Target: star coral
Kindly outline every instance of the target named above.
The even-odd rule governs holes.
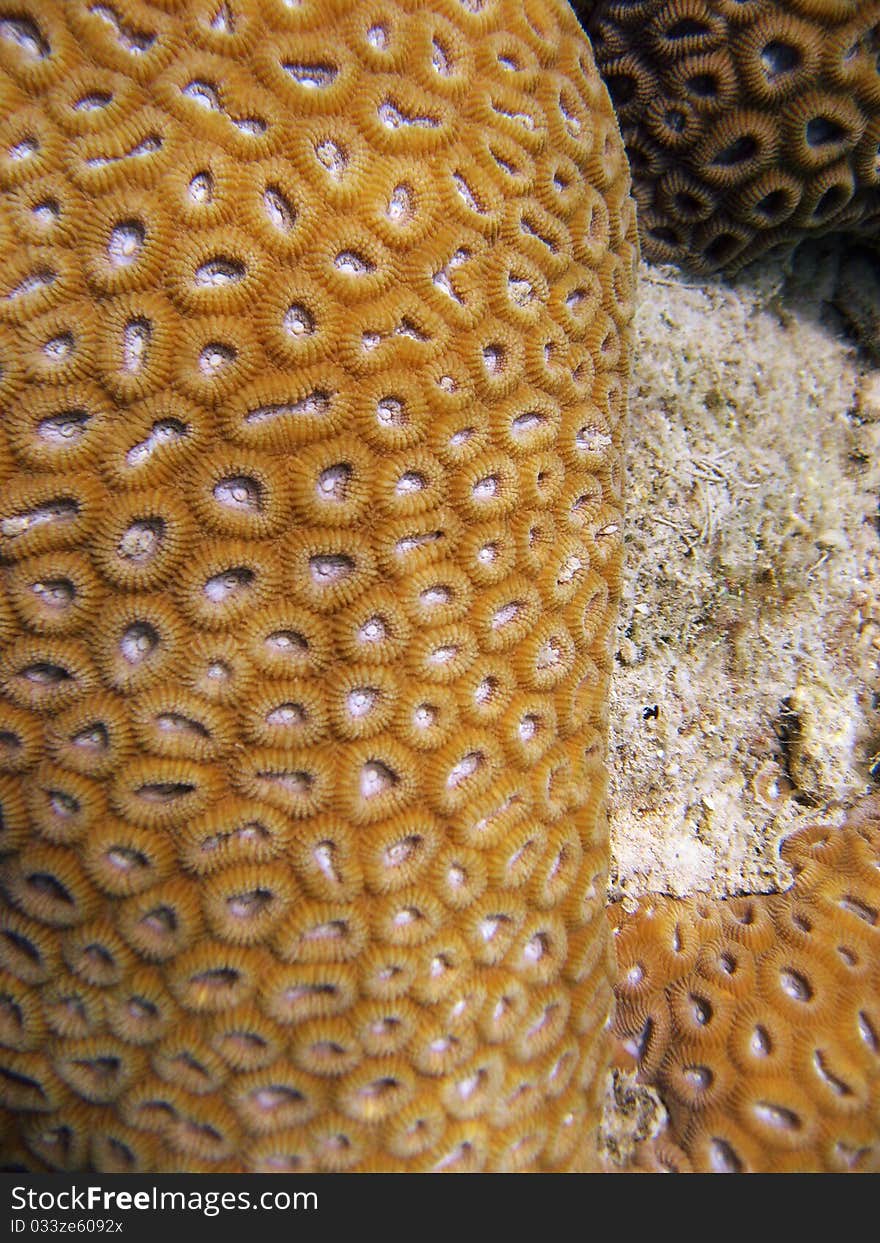
[[[169,0],[159,8],[132,0],[20,0],[0,8],[0,254],[0,376],[7,413],[0,428],[0,742],[0,849],[4,855],[0,1067],[13,1138],[6,1160],[37,1168],[121,1170],[568,1169],[589,1166],[606,1053],[611,971],[606,923],[605,704],[621,557],[621,460],[636,248],[628,172],[608,99],[570,9],[560,0],[315,2]]]
[[[840,830],[815,825],[786,839],[781,853],[796,875],[793,887],[781,895],[732,898],[711,905],[704,899],[644,899],[634,917],[622,917],[621,907],[609,909],[616,934],[618,969],[616,1033],[643,1083],[655,1087],[669,1114],[669,1131],[643,1145],[635,1160],[639,1168],[682,1168],[680,1156],[697,1172],[880,1170],[880,1005],[880,821],[877,799],[867,801]]]
[[[873,0],[632,0],[603,0],[574,4],[591,37],[597,63],[613,98],[632,167],[643,252],[650,261],[681,264],[701,272],[735,269],[771,250],[786,250],[804,238],[834,230],[877,234],[880,224],[880,70],[877,65],[880,6]]]

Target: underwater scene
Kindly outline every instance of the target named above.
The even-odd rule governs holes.
[[[879,1172],[880,1136],[880,0],[0,0],[0,1170],[10,1173]]]

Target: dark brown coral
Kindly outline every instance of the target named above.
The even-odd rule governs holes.
[[[875,236],[880,228],[880,15],[878,0],[665,0],[604,0],[574,4],[591,37],[598,65],[615,104],[633,170],[643,254],[652,261],[677,263],[703,273],[718,269],[734,270],[768,251],[785,251],[806,237],[840,230]],[[687,200],[677,198],[682,180],[687,186]]]

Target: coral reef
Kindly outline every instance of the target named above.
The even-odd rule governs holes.
[[[592,40],[598,65],[615,103],[633,172],[643,252],[650,261],[678,263],[703,272],[734,269],[771,250],[790,248],[805,236],[847,229],[876,234],[880,228],[880,111],[880,4],[873,0],[599,0],[574,3]]]
[[[165,0],[160,7],[131,0],[0,0],[0,383],[6,411],[0,431],[0,846],[5,907],[0,945],[0,1089],[12,1136],[4,1161],[29,1168],[121,1170],[570,1169],[589,1165],[606,1061],[612,963],[604,907],[607,860],[604,748],[610,645],[621,573],[621,462],[636,246],[628,170],[610,104],[573,15],[563,0],[358,0]]]
[[[702,899],[644,899],[634,917],[625,917],[619,904],[608,909],[615,928],[619,976],[616,991],[616,1032],[642,1083],[654,1087],[669,1115],[669,1128],[643,1140],[634,1163],[638,1168],[715,1172],[880,1171],[880,798],[866,799],[841,829],[813,826],[787,838],[781,850],[796,879],[787,893],[733,898],[714,903]]]

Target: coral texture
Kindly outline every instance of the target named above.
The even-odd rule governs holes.
[[[570,8],[560,0],[305,0],[293,8],[279,0],[0,0],[0,583],[0,846],[6,907],[0,939],[0,1081],[13,1139],[5,1160],[31,1167],[113,1170],[570,1169],[588,1165],[606,1055],[612,955],[606,921],[605,706],[621,555],[621,460],[636,246],[628,171],[609,100]]]
[[[880,232],[880,4],[875,0],[661,0],[588,0],[575,5],[592,39],[597,62],[614,101],[632,167],[644,255],[653,261],[679,263],[702,272],[735,268],[774,248],[787,249],[808,235],[839,230]]]
[[[637,1067],[641,1083],[655,1087],[669,1114],[670,1128],[644,1146],[635,1163],[645,1169],[712,1171],[880,1171],[880,800],[867,802],[840,830],[813,826],[787,838],[781,853],[796,875],[793,887],[784,894],[733,898],[713,904],[702,898],[644,900],[633,918],[623,916],[620,906],[608,908],[615,929],[619,975],[616,993],[616,1033]]]

